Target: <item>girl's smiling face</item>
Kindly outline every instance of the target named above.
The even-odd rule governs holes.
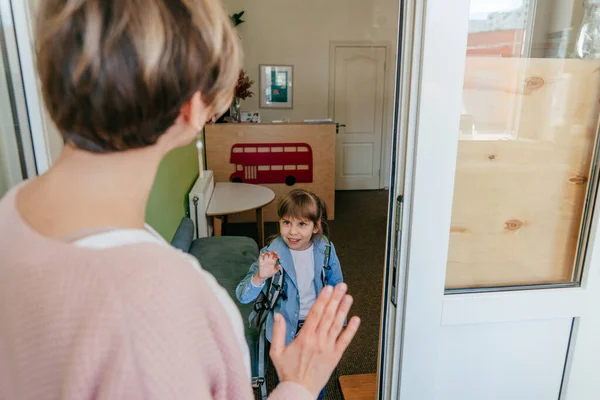
[[[312,236],[320,231],[311,220],[304,218],[300,219],[293,217],[287,217],[287,216],[280,219],[280,233],[282,238],[290,249],[300,251],[308,249],[312,244]]]

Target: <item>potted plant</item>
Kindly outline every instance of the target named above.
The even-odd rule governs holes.
[[[230,108],[230,115],[233,121],[239,122],[241,121],[240,100],[244,100],[247,98],[252,97],[253,93],[250,89],[254,83],[246,74],[246,72],[242,69],[239,74],[238,80],[234,90],[234,99],[232,104]]]

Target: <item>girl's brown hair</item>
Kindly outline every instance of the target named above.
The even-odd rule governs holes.
[[[289,192],[279,200],[278,207],[278,216],[281,220],[286,217],[290,217],[298,219],[307,219],[313,222],[319,229],[318,234],[329,237],[329,229],[327,223],[327,209],[323,200],[313,193],[302,189],[296,189]]]
[[[98,152],[120,151],[152,145],[176,120],[182,107],[197,90],[201,93],[204,103],[217,113],[225,112],[232,99],[234,86],[241,67],[241,53],[237,37],[227,14],[218,0],[42,0],[39,7],[36,26],[36,44],[37,62],[44,100],[49,113],[63,136],[80,148]]]

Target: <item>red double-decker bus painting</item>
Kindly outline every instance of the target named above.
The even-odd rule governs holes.
[[[313,181],[313,156],[311,146],[306,143],[271,143],[249,144],[244,143],[232,145],[230,162],[235,165],[235,171],[230,177],[231,182],[241,182],[255,184],[278,183],[284,183],[291,186],[297,183],[309,183]]]

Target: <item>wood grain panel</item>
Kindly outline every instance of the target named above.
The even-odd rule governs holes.
[[[377,378],[376,374],[359,374],[355,375],[348,375],[339,377],[340,390],[342,394],[342,398],[345,400],[372,400],[376,399],[377,393]]]
[[[572,280],[598,124],[600,93],[600,60],[529,59],[468,57],[463,102],[463,121],[473,121],[474,132],[462,130],[459,143],[446,286],[450,288],[565,282]]]

